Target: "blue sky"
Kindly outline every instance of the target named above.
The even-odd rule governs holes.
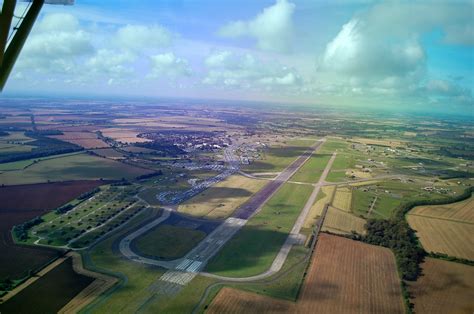
[[[161,0],[111,1],[76,0],[75,6],[45,6],[21,55],[6,88],[8,94],[33,93],[134,96],[154,96],[256,100],[315,104],[365,106],[433,107],[472,112],[474,23],[474,5],[472,1],[400,1],[234,0],[219,1],[211,0]],[[25,4],[19,3],[18,15]]]

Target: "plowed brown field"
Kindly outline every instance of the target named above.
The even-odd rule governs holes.
[[[18,210],[49,210],[54,209],[82,194],[103,184],[105,182],[97,181],[70,181],[68,182],[61,182],[24,185],[20,185],[0,187],[0,212]]]
[[[425,262],[422,264],[423,274],[415,283],[411,284],[409,289],[413,297],[411,301],[415,306],[415,313],[429,313],[433,314],[442,313],[474,313],[474,267],[457,263],[430,258],[426,258]]]

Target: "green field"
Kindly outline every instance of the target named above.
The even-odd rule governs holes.
[[[449,186],[449,187],[450,191],[445,194],[424,191],[422,183],[403,183],[399,181],[390,180],[374,184],[358,187],[353,189],[352,211],[357,215],[368,218],[368,211],[373,199],[377,196],[376,202],[372,212],[369,218],[382,218],[386,219],[391,217],[393,212],[403,203],[419,199],[441,199],[448,196],[462,193],[463,189],[461,186]],[[443,188],[448,186],[441,185]]]
[[[332,155],[326,154],[317,154],[313,154],[311,158],[291,177],[291,181],[312,183],[316,183],[319,179],[328,162]]]
[[[145,174],[150,173],[150,171],[107,159],[88,155],[84,153],[79,154],[70,154],[59,157],[58,156],[42,159],[38,162],[33,164],[25,169],[22,168],[30,164],[29,160],[3,164],[0,167],[0,171],[4,170],[21,169],[19,170],[6,171],[0,174],[0,184],[10,185],[40,183],[50,181],[59,181],[91,179],[102,179],[117,180],[123,178],[130,179]]]
[[[347,181],[348,179],[348,178],[345,174],[346,171],[344,170],[339,170],[337,171],[330,171],[326,179],[327,182],[340,182]]]
[[[286,183],[266,204],[259,213],[248,222],[237,235],[233,237],[215,257],[210,262],[207,267],[207,271],[225,276],[240,277],[252,276],[263,272],[269,268],[274,259],[291,230],[296,219],[312,191],[312,186],[309,186]]]
[[[156,257],[160,259],[169,260],[180,258],[197,245],[207,235],[203,231],[169,225],[161,225],[135,240],[132,245],[135,245],[139,252]]]

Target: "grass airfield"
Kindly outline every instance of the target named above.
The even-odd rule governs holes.
[[[13,185],[94,179],[101,183],[100,191],[84,197],[75,197],[30,224],[27,220],[17,225],[27,231],[26,239],[15,238],[18,244],[80,252],[86,269],[117,279],[113,287],[76,310],[82,313],[136,312],[151,313],[184,313],[212,311],[221,294],[231,288],[247,291],[243,298],[252,299],[255,294],[273,298],[275,303],[300,300],[302,286],[309,291],[325,280],[330,285],[348,284],[335,275],[323,280],[316,269],[309,279],[307,274],[313,250],[313,239],[319,234],[336,239],[367,236],[365,225],[370,220],[384,221],[398,219],[405,204],[427,200],[443,202],[455,199],[471,188],[474,166],[463,150],[451,149],[464,143],[458,139],[468,135],[469,126],[455,130],[448,122],[437,122],[436,127],[416,124],[408,130],[399,123],[375,118],[345,116],[335,119],[330,115],[322,119],[309,113],[284,118],[278,114],[217,108],[212,117],[201,117],[201,108],[192,106],[182,113],[167,109],[151,111],[149,107],[137,105],[135,112],[119,109],[112,115],[99,106],[95,110],[109,119],[91,122],[88,113],[71,111],[69,123],[47,123],[53,120],[42,116],[38,129],[64,132],[56,137],[82,145],[82,151],[30,158],[0,164],[0,184]],[[169,218],[132,241],[131,246],[140,256],[167,262],[185,259],[196,246],[205,241],[255,195],[270,183],[322,136],[326,141],[261,207],[211,259],[207,265],[184,285],[164,281],[165,275],[174,270],[125,258],[119,249],[123,238],[171,211]],[[423,250],[447,254],[452,260],[444,263],[470,263],[472,256],[457,253],[471,251],[471,244],[461,241],[470,234],[464,230],[472,213],[470,205],[461,208],[443,205],[443,209],[415,208],[407,214],[407,220],[418,233]],[[278,272],[257,280],[241,279],[265,273],[275,261],[310,196],[319,184],[320,189],[302,223],[301,235],[290,248]],[[0,139],[0,155],[34,153],[33,138],[24,135],[26,131],[12,131]],[[394,287],[406,281],[399,278],[391,257],[387,258],[387,272],[374,274],[374,282],[388,275]],[[200,184],[218,176],[231,166],[236,168],[206,188],[195,193],[185,194]],[[38,285],[56,287],[59,281],[46,276],[38,279]],[[333,152],[336,156],[325,180],[320,180]],[[360,264],[348,265],[335,258],[333,267],[358,268]],[[386,301],[398,309],[402,297],[398,296]],[[10,299],[22,303],[30,289]],[[241,118],[257,116],[262,120],[256,125]],[[358,245],[350,245],[354,257],[362,253]],[[209,148],[204,148],[203,141],[222,141]],[[66,263],[64,271],[75,274],[74,268]],[[443,228],[427,222],[435,219],[441,221]],[[0,295],[8,294],[11,290],[2,285]],[[226,120],[230,114],[240,118],[231,123]],[[419,278],[413,285],[417,292],[421,291]],[[163,118],[151,118],[156,112],[165,113]],[[214,133],[206,134],[210,123]],[[68,290],[64,302],[74,292]],[[15,278],[15,285],[25,278]],[[62,212],[60,208],[68,205],[69,209]],[[147,146],[151,141],[161,145]],[[371,246],[369,252],[381,249]],[[172,137],[174,143],[165,142]],[[176,195],[177,202],[170,201]]]

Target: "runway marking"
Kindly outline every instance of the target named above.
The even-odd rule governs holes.
[[[196,272],[203,263],[199,261],[194,261],[187,269],[188,272]]]
[[[190,282],[197,274],[198,273],[192,272],[185,272],[172,270],[168,270],[167,272],[162,275],[159,279],[161,281],[169,282],[181,285],[183,286]]]
[[[181,270],[183,270],[187,268],[193,261],[189,259],[184,259],[176,268],[176,269]]]

